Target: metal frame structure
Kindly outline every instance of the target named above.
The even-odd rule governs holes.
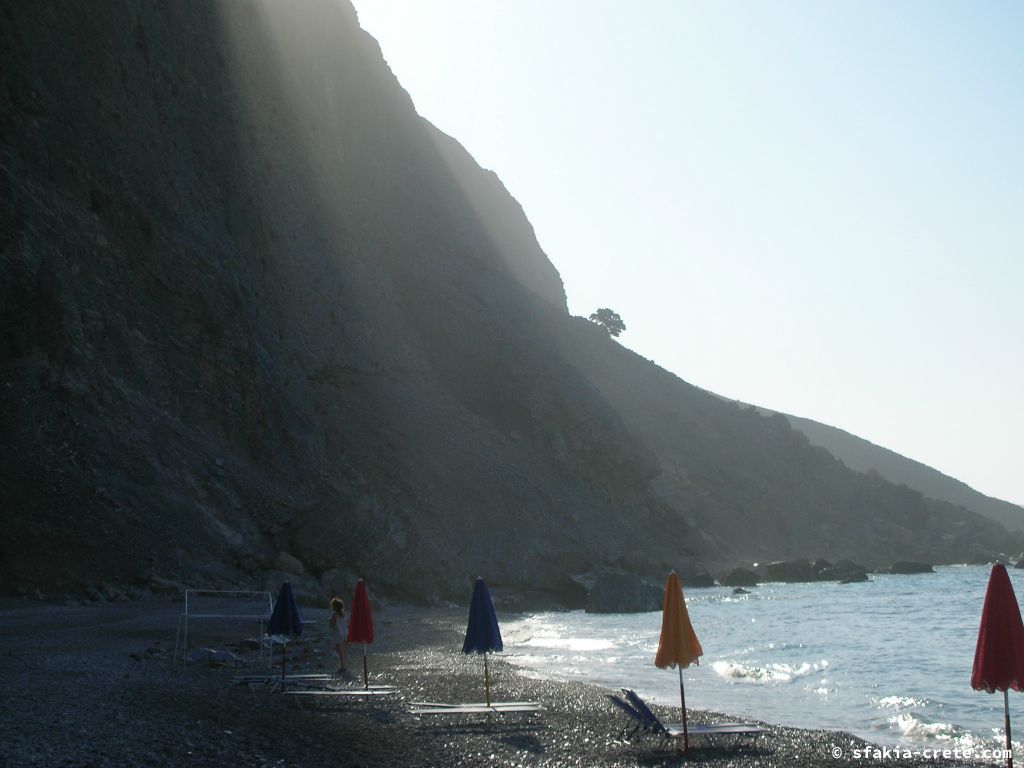
[[[259,627],[259,650],[261,661],[264,653],[263,629],[273,610],[273,599],[270,591],[215,590],[205,589],[186,589],[184,595],[184,612],[179,616],[175,642],[175,648],[172,660],[177,661],[179,645],[182,649],[182,658],[183,668],[187,666],[189,622],[196,619],[211,620],[249,620],[257,622]],[[192,613],[189,605],[190,595],[197,597],[201,596],[246,597],[266,600],[266,611],[258,614],[222,613]],[[270,666],[271,654],[267,652],[267,665]]]

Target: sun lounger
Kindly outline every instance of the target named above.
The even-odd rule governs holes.
[[[764,732],[764,728],[736,722],[732,723],[706,724],[696,724],[688,726],[688,731],[690,736],[709,736],[724,735],[747,736],[755,736]]]
[[[623,739],[628,740],[635,736],[638,731],[642,730],[646,733],[650,728],[648,720],[639,712],[616,695],[612,694],[606,694],[607,697],[615,707],[619,709],[627,715],[635,724],[632,730],[628,731],[624,728],[620,734]]]
[[[537,702],[493,702],[490,706],[484,703],[462,704],[455,705],[449,704],[443,705],[421,706],[414,705],[410,710],[411,715],[455,715],[478,714],[495,714],[499,715],[511,713],[535,713],[543,711],[543,707]]]
[[[682,738],[684,734],[683,723],[662,723],[644,701],[633,690],[621,689],[629,704],[620,701],[615,705],[630,714],[625,707],[631,708],[635,713],[630,715],[639,721],[639,725],[646,733],[661,734],[668,738]],[[753,737],[765,732],[761,727],[736,722],[715,724],[693,724],[687,726],[686,731],[689,736],[711,737],[716,736]],[[613,700],[618,697],[608,696]]]
[[[397,692],[396,687],[385,685],[372,685],[367,689],[361,686],[356,687],[347,685],[337,676],[325,674],[299,674],[284,676],[246,676],[234,678],[233,683],[237,685],[244,685],[254,692],[261,689],[273,692],[282,692],[293,694],[339,696],[370,695],[383,695]]]
[[[302,674],[288,675],[283,678],[279,675],[255,675],[234,677],[232,683],[237,686],[245,686],[253,691],[264,689],[272,691],[284,690],[295,687],[318,688],[325,688],[334,683],[339,682],[339,678],[326,674]]]
[[[334,697],[344,697],[349,698],[393,695],[399,692],[397,688],[384,686],[372,686],[368,688],[345,688],[305,689],[285,690],[284,695],[299,697],[328,699]]]
[[[480,707],[506,708],[511,707],[540,707],[540,704],[536,702],[492,702],[488,704],[484,702],[470,703],[447,703],[418,701],[409,702],[413,706],[432,708],[443,708]]]
[[[488,704],[484,702],[464,703],[459,704],[421,701],[410,702],[412,714],[421,715],[449,715],[482,714],[525,713],[541,712],[544,708],[537,702],[520,701],[502,702],[492,702]]]

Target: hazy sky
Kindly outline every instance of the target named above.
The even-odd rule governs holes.
[[[718,394],[831,424],[951,474],[987,494],[1024,504],[1024,308],[1024,2],[816,2],[521,0],[355,0],[362,25],[380,41],[386,59],[422,115],[459,140],[483,167],[493,169],[522,204],[542,246],[563,277],[572,314],[587,315],[601,305],[618,310],[628,327],[621,342],[692,383]]]

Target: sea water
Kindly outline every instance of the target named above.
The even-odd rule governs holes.
[[[970,680],[980,617],[990,569],[985,566],[936,567],[936,573],[915,575],[872,575],[867,583],[764,584],[739,595],[724,587],[684,590],[690,617],[705,652],[699,664],[683,670],[687,706],[790,726],[844,730],[880,744],[921,748],[998,748],[1003,746],[1003,696],[972,690]],[[626,686],[657,703],[680,706],[678,671],[653,667],[660,631],[661,612],[599,615],[578,611],[534,614],[502,625],[507,659],[528,675],[593,683],[615,690]],[[1011,734],[1016,721],[1024,731],[1024,696],[1010,691]],[[1024,594],[1024,571],[1009,570],[1017,594]]]

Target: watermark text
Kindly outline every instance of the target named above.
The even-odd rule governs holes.
[[[847,759],[871,761],[893,761],[919,759],[930,760],[1004,760],[1011,756],[1011,751],[1001,748],[976,748],[970,747],[913,749],[900,746],[866,746],[858,748],[846,749],[835,745],[830,751],[831,757],[835,759]]]

